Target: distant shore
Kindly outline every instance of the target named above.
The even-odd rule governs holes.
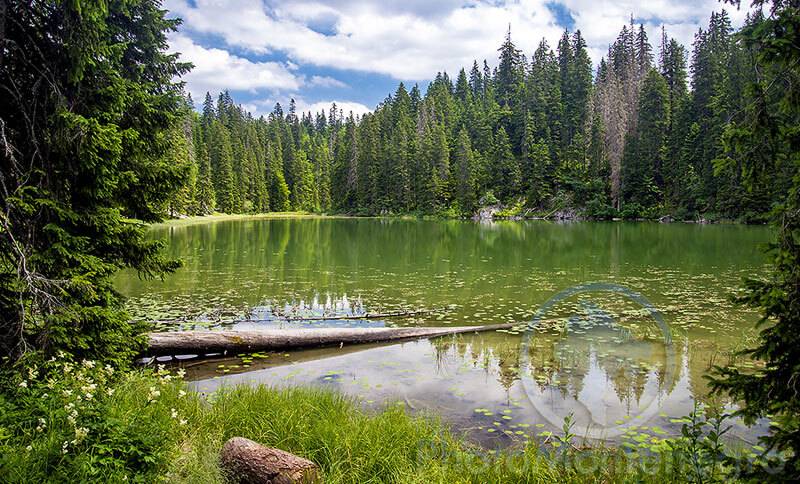
[[[309,213],[311,212],[296,211],[294,212],[271,212],[255,214],[234,214],[216,213],[208,215],[196,216],[185,216],[181,218],[166,219],[164,221],[152,224],[154,227],[167,226],[182,226],[203,223],[236,220],[284,219],[285,218],[325,218],[340,217],[342,216]]]

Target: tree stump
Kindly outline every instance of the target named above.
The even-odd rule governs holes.
[[[224,444],[221,453],[221,464],[228,477],[235,482],[250,484],[302,484],[319,482],[319,467],[313,462],[279,449],[266,447],[251,440],[240,437],[233,437]]]

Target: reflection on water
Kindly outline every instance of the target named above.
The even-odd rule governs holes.
[[[396,402],[414,411],[434,412],[474,440],[491,447],[498,447],[559,431],[563,416],[574,414],[577,421],[590,418],[601,427],[610,423],[626,430],[647,430],[658,436],[676,435],[681,429],[676,419],[692,410],[692,396],[697,394],[698,384],[689,370],[685,342],[674,345],[678,351],[678,370],[665,381],[664,350],[653,342],[618,341],[614,332],[607,332],[604,340],[594,343],[568,335],[543,337],[532,352],[537,362],[534,372],[538,384],[536,392],[525,391],[519,376],[519,337],[493,333],[455,336],[389,345],[376,345],[308,350],[290,354],[262,353],[206,362],[188,368],[188,378],[197,390],[209,394],[221,385],[265,383],[271,385],[313,385],[337,389],[357,398],[367,407],[376,408]],[[738,422],[734,435],[751,440],[766,428],[745,429]],[[607,435],[608,440],[620,441],[625,436]],[[640,411],[649,407],[655,410],[648,414]]]
[[[187,369],[194,386],[207,393],[221,384],[260,382],[279,385],[310,384],[336,388],[361,399],[368,407],[398,401],[417,411],[433,411],[486,445],[503,445],[556,431],[565,415],[573,414],[581,427],[601,430],[600,437],[618,441],[629,437],[630,428],[656,436],[674,434],[681,425],[673,420],[691,411],[694,397],[706,401],[708,390],[702,376],[710,364],[756,365],[730,356],[752,332],[757,315],[734,306],[728,298],[746,275],[757,275],[764,263],[757,245],[769,239],[768,230],[754,227],[639,224],[466,223],[388,220],[307,219],[301,220],[250,220],[156,229],[153,236],[166,238],[171,255],[185,259],[185,267],[165,281],[141,281],[132,274],[121,274],[116,286],[129,297],[129,308],[138,319],[166,321],[161,329],[395,325],[452,325],[527,322],[544,302],[564,288],[591,281],[612,281],[643,294],[658,308],[673,331],[673,345],[666,347],[657,325],[634,304],[615,294],[573,297],[560,303],[537,330],[529,348],[531,386],[522,385],[519,354],[522,335],[517,331],[449,337],[400,344],[311,350],[289,354],[257,354],[197,363]],[[433,311],[411,317],[380,320],[338,319],[362,314],[416,309]],[[750,440],[764,428],[737,428],[736,433]],[[314,321],[296,321],[297,317],[314,317]]]

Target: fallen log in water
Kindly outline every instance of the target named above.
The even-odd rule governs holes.
[[[478,326],[440,327],[361,328],[270,329],[251,331],[194,331],[149,333],[149,346],[143,356],[154,356],[219,353],[230,352],[240,353],[265,350],[280,351],[315,347],[382,342],[434,337],[454,334],[489,331],[514,328],[516,323]]]
[[[253,484],[282,484],[309,483],[319,482],[320,477],[318,467],[314,462],[278,449],[266,447],[246,438],[238,437],[233,437],[226,442],[221,450],[220,462],[228,478],[234,482]]]

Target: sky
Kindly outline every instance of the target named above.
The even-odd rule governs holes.
[[[236,102],[255,115],[270,113],[277,101],[285,108],[293,97],[300,112],[327,110],[332,102],[358,115],[369,111],[394,91],[402,80],[409,88],[417,82],[423,91],[438,71],[447,71],[454,80],[461,67],[470,68],[474,59],[497,65],[497,50],[510,27],[513,42],[529,57],[543,37],[554,48],[565,29],[582,31],[595,66],[632,15],[636,23],[644,23],[653,46],[657,51],[662,26],[690,50],[694,32],[707,25],[710,13],[724,8],[717,0],[515,0],[433,0],[379,1],[334,0],[318,1],[250,0],[165,0],[164,7],[184,21],[177,31],[169,35],[170,48],[196,67],[185,78],[187,90],[199,106],[208,90],[215,98],[220,91],[228,89]],[[725,5],[735,26],[741,26],[746,13]]]

